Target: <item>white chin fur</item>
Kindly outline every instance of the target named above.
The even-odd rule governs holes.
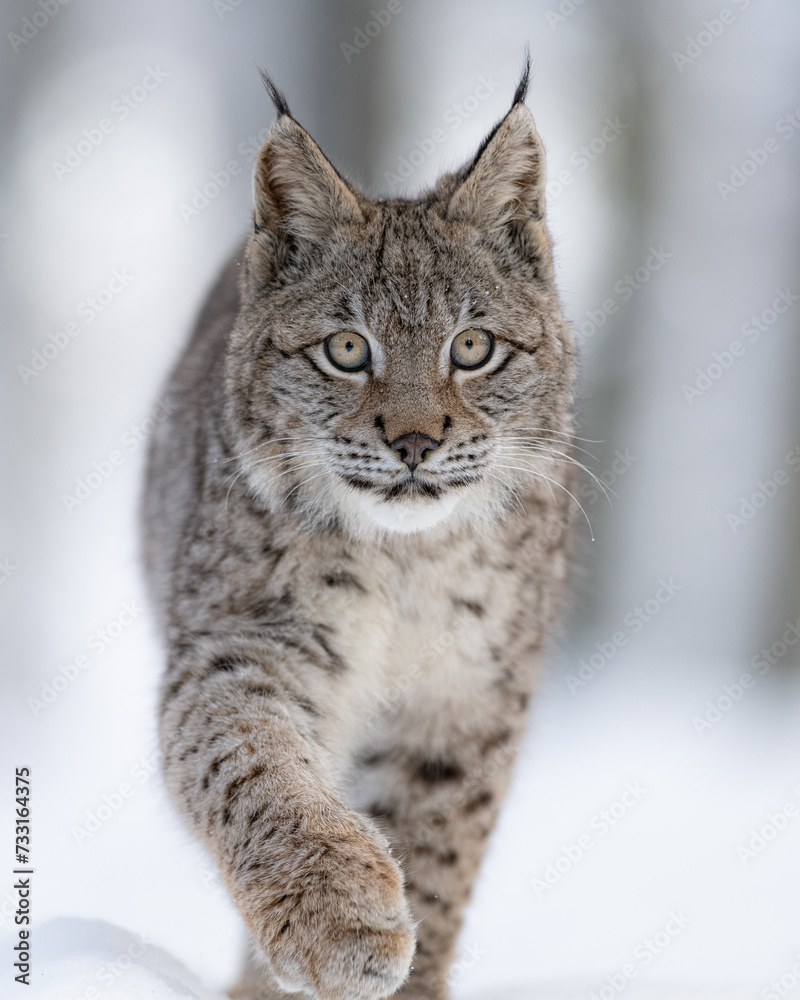
[[[359,495],[358,499],[361,510],[376,524],[385,530],[401,534],[409,534],[429,529],[441,523],[451,515],[460,498],[450,493],[438,499],[407,501],[380,501],[368,495]]]

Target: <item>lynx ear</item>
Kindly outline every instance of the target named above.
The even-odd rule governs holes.
[[[277,235],[281,233],[290,234],[302,240],[320,240],[339,225],[365,221],[356,197],[307,132],[288,115],[288,107],[274,123],[257,157],[254,174],[255,229],[266,229]]]
[[[541,222],[544,216],[545,160],[543,147],[530,112],[523,103],[516,103],[486,140],[450,199],[447,210],[448,218],[470,222],[485,230],[498,230],[512,226],[524,233],[529,224]]]

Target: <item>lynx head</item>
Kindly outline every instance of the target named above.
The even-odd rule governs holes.
[[[279,114],[257,158],[254,180],[254,228],[245,252],[241,309],[227,357],[228,423],[249,489],[274,509],[293,510],[314,521],[337,520],[355,534],[418,531],[446,521],[497,519],[531,493],[549,495],[568,450],[574,346],[554,288],[551,248],[544,218],[544,150],[524,100],[528,81],[527,65],[510,108],[463,170],[441,177],[433,189],[414,199],[369,199],[343,178],[290,113],[284,96],[265,78]]]

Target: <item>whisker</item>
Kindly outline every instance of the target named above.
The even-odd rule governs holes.
[[[227,511],[228,504],[230,493],[238,478],[243,475],[246,470],[242,468],[235,476],[226,494],[225,509]]]
[[[319,456],[319,452],[315,450],[299,452],[284,452],[277,455],[272,455],[252,461],[251,467],[266,463],[271,460],[279,460],[287,458],[300,457],[304,457],[312,455]]]
[[[555,485],[562,489],[575,503],[581,511],[589,527],[591,539],[594,543],[595,538],[590,520],[585,510],[578,500],[569,490],[556,480],[551,479],[545,475],[540,470],[530,467],[523,467],[499,465],[494,468],[505,468],[522,472],[527,472],[543,479],[550,483]]]
[[[546,427],[520,427],[514,426],[509,428],[510,430],[531,431],[545,431],[551,434],[559,435],[574,440],[578,440],[587,443],[606,443],[601,439],[590,439],[578,436],[571,432],[562,431],[554,428]]]
[[[278,460],[282,458],[293,457],[318,456],[318,452],[314,451],[305,452],[284,453],[274,456],[267,456],[261,459],[252,462],[249,468],[254,468],[271,460]],[[232,476],[236,476],[237,472],[233,472],[222,481],[223,486]],[[242,469],[239,473],[246,471],[248,469]]]
[[[613,506],[609,494],[609,490],[593,471],[570,455],[553,449],[549,449],[545,450],[540,448],[516,446],[517,447],[508,450],[508,454],[527,455],[533,454],[552,455],[559,455],[563,457],[563,461],[567,463],[572,464],[586,472],[595,482],[601,490],[608,501],[610,506]],[[617,494],[611,489],[614,496],[618,498]]]
[[[319,473],[304,480],[293,488],[284,498],[280,506],[282,506],[294,492],[302,486],[315,479],[328,474],[330,470],[326,469]]]
[[[500,442],[509,441],[517,442],[522,441],[534,441],[559,444],[563,446],[571,446],[575,450],[581,452],[593,460],[598,461],[597,456],[585,449],[571,442],[567,441],[554,440],[547,438],[534,435],[524,435],[506,436],[504,435],[499,438]]]
[[[292,472],[319,464],[318,460],[306,463],[301,463],[300,465],[291,467],[278,475],[271,478],[265,485],[265,489],[269,489],[278,479]],[[226,510],[230,493],[237,479],[248,470],[244,468],[234,475],[233,481],[226,496]]]
[[[290,473],[315,466],[321,463],[317,460],[301,464],[289,468],[280,473],[269,480],[266,485],[267,488],[271,487],[279,479]]]
[[[520,507],[524,515],[528,513],[525,508],[512,481],[505,477],[501,477],[485,469],[485,474],[498,481],[509,491],[516,502]]]
[[[266,440],[262,442],[250,449],[237,455],[231,456],[225,459],[211,459],[208,464],[225,464],[234,461],[262,448],[269,444],[290,441],[299,444],[313,443],[319,439],[312,437],[305,438],[289,437],[275,438]]]

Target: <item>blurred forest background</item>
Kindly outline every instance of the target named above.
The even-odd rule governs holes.
[[[691,917],[684,931],[640,966],[630,992],[649,982],[768,984],[791,967],[800,939],[797,805],[800,801],[800,393],[800,6],[792,0],[450,0],[296,1],[7,0],[2,9],[0,235],[4,481],[0,551],[0,598],[4,643],[0,728],[4,766],[33,769],[37,920],[61,914],[110,919],[169,948],[212,984],[229,981],[240,957],[241,925],[207,861],[171,811],[159,783],[153,718],[161,660],[139,575],[136,512],[144,445],[164,405],[161,386],[211,280],[249,224],[252,163],[274,113],[256,72],[263,65],[286,92],[294,114],[347,176],[373,194],[413,194],[468,157],[510,104],[527,41],[535,67],[528,101],[548,152],[548,209],[563,300],[584,347],[580,424],[592,470],[614,491],[610,506],[587,478],[581,496],[595,539],[584,522],[573,606],[541,690],[509,800],[462,937],[480,956],[454,965],[454,989],[462,998],[526,984],[581,981],[596,989],[680,908]],[[0,876],[0,935],[8,930],[10,873]],[[124,783],[134,790],[117,809],[103,808]],[[633,806],[618,806],[628,784],[645,789]]]

